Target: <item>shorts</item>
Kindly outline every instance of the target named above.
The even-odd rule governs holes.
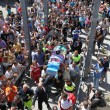
[[[106,77],[106,73],[107,72],[103,71],[101,77],[104,78]]]

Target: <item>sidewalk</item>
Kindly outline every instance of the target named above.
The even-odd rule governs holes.
[[[107,103],[107,107],[105,108],[101,108],[103,109],[98,108],[98,110],[110,110],[110,68],[109,66],[109,71],[107,73],[106,80],[101,83],[100,82],[100,86],[99,89],[103,91],[104,95],[104,97]],[[97,62],[97,58],[99,57],[109,56],[109,54],[110,56],[110,35],[107,35],[104,41],[104,46],[105,54],[101,52],[98,53],[97,57],[96,56],[92,56],[92,64],[95,64]],[[85,85],[83,86],[81,86],[79,94],[79,103],[83,101],[86,97],[87,91],[87,86]],[[92,72],[86,80],[84,80],[84,82],[89,83],[93,83],[93,74]],[[110,57],[109,57],[109,61],[110,61]],[[97,52],[94,53],[97,54]]]

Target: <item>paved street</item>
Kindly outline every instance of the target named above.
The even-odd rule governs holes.
[[[100,85],[100,89],[101,89],[106,93],[110,93],[110,68],[109,71],[107,73],[107,80],[106,81],[101,83]],[[100,52],[98,56],[98,57],[108,55],[109,57],[110,53],[110,35],[107,35],[104,41],[104,46],[106,53],[107,54],[104,54]],[[7,13],[5,7],[5,3],[0,1],[0,10],[4,11],[3,12],[3,14],[6,18]],[[31,88],[34,90],[36,89],[36,87],[35,83],[31,81],[27,76],[25,82],[28,82]],[[56,103],[51,100],[56,98],[55,97],[54,94],[51,94],[51,98],[49,98],[49,103],[52,108],[54,105],[58,105]],[[85,96],[85,93],[81,90],[80,94],[79,95],[79,100],[82,101],[82,100]],[[95,62],[96,62],[97,59],[96,56],[93,56],[92,58],[94,63]],[[86,37],[86,35],[82,35],[84,34],[80,35],[80,36],[84,41]],[[43,102],[43,110],[47,110],[47,108],[45,104]],[[13,7],[13,3],[11,3],[13,13],[14,11],[15,13],[15,8]],[[38,105],[36,100],[35,108],[34,110],[38,110],[36,108],[38,108],[37,105]],[[92,82],[92,78],[91,78],[86,82]],[[53,89],[52,92],[55,92]],[[97,55],[97,52],[96,53]]]

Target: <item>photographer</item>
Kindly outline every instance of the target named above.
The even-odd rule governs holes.
[[[105,107],[106,105],[106,103],[102,96],[102,91],[100,90],[99,89],[96,93],[96,95],[95,93],[91,100],[91,108],[90,106],[91,110],[96,110],[97,107]]]

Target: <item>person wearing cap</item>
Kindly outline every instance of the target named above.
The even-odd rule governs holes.
[[[64,91],[67,93],[73,93],[75,90],[75,86],[76,86],[71,80],[67,79],[65,79]]]
[[[99,81],[101,77],[103,70],[104,70],[103,63],[102,61],[98,61],[98,63],[95,63],[97,64],[93,67],[94,71],[94,86],[97,90],[99,87]]]

